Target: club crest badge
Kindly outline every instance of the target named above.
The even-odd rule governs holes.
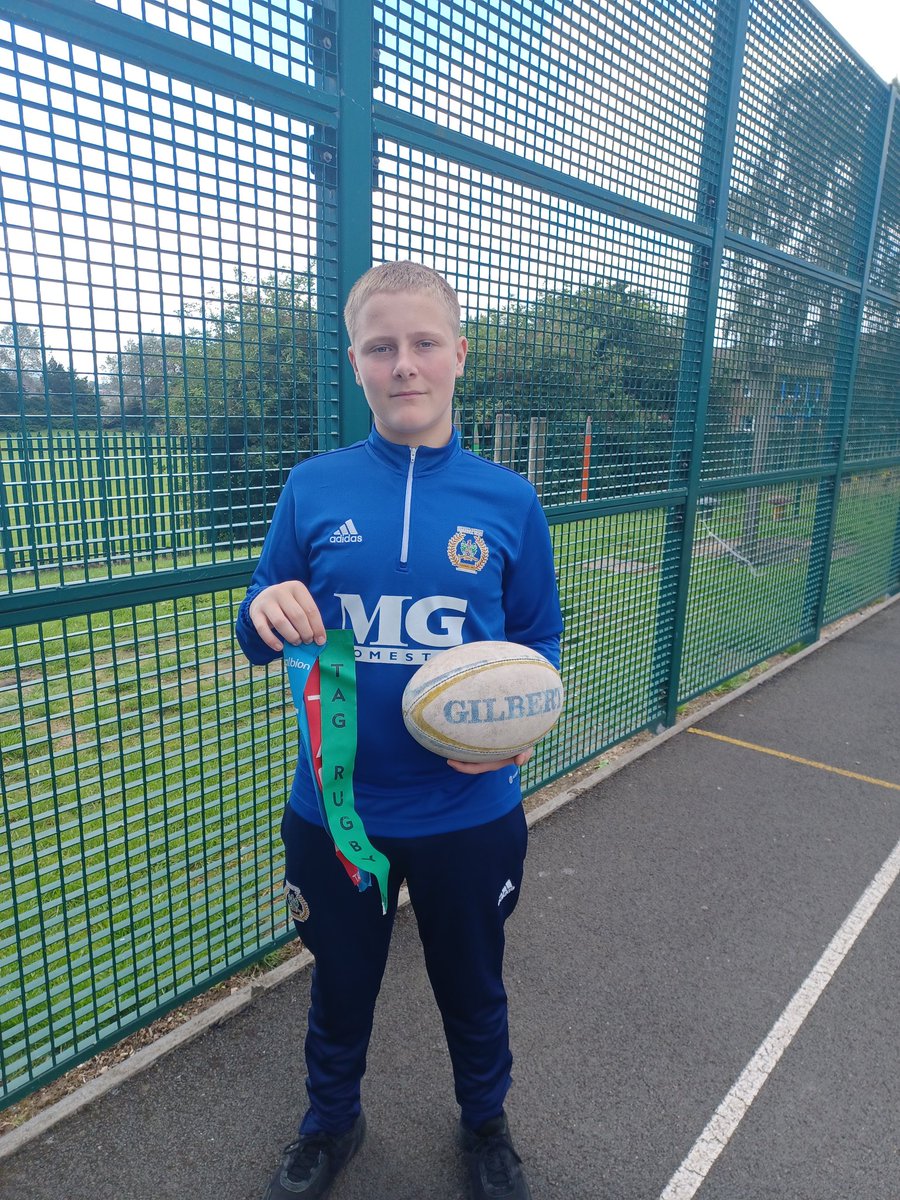
[[[449,540],[447,549],[450,561],[457,570],[469,573],[478,573],[487,562],[490,552],[483,538],[483,530],[468,527],[458,526],[457,531]]]
[[[310,914],[309,906],[296,885],[285,882],[284,891],[290,915],[293,920],[299,922],[305,922]]]

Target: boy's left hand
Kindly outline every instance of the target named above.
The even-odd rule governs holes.
[[[447,760],[449,766],[461,773],[476,775],[512,766],[522,767],[532,756],[534,751],[533,746],[511,758],[504,760],[494,760],[482,762],[463,762],[456,760]]]

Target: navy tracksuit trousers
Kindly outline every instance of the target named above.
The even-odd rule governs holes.
[[[288,805],[281,827],[286,853],[286,883],[300,937],[315,958],[306,1044],[308,1110],[301,1124],[301,1133],[325,1132],[339,1134],[350,1127],[360,1111],[360,1090],[377,997],[385,968],[400,886],[406,880],[424,951],[427,972],[443,1020],[462,1119],[471,1129],[500,1114],[511,1081],[506,994],[502,980],[505,920],[515,908],[521,884],[527,841],[527,826],[521,805],[497,821],[459,831],[417,838],[371,838],[391,862],[388,913],[383,916],[376,884],[360,894],[347,876],[326,830],[302,819]]]

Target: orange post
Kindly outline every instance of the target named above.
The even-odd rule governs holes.
[[[581,490],[580,498],[582,502],[586,501],[588,497],[592,435],[592,418],[587,416],[586,421],[584,439]]]

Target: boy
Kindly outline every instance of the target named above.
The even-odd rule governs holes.
[[[533,487],[517,474],[462,450],[452,423],[453,392],[467,354],[456,293],[436,271],[403,261],[372,268],[352,287],[344,313],[351,344],[349,356],[375,421],[368,440],[304,461],[291,471],[237,621],[237,637],[251,663],[271,662],[289,644],[326,644],[326,628],[353,630],[356,663],[359,735],[352,780],[357,812],[373,845],[390,860],[388,912],[383,916],[378,888],[356,891],[323,824],[309,767],[301,754],[281,829],[286,853],[286,892],[299,934],[315,958],[306,1046],[308,1109],[266,1193],[266,1200],[320,1200],[364,1138],[360,1085],[401,882],[407,881],[433,990],[442,1016],[461,1113],[459,1137],[467,1162],[472,1200],[529,1200],[530,1190],[510,1137],[502,1103],[511,1083],[506,994],[502,982],[503,924],[517,903],[527,839],[518,772],[531,751],[499,763],[449,763],[419,746],[406,731],[401,716],[401,692],[418,665],[443,648],[475,640],[509,640],[534,647],[558,667],[561,620],[548,527]]]

